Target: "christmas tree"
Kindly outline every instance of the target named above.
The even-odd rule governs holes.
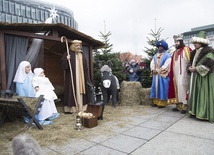
[[[118,52],[116,53],[112,52],[113,48],[113,44],[110,43],[109,38],[111,36],[111,32],[105,33],[100,32],[101,35],[100,36],[103,41],[103,42],[105,45],[102,49],[95,51],[93,56],[94,60],[94,80],[95,92],[97,93],[99,90],[101,79],[100,66],[101,68],[100,64],[103,65],[107,65],[109,61],[111,62],[113,66],[112,67],[112,72],[118,79],[120,83],[125,79],[124,67],[123,67],[122,63],[119,58],[120,53]]]

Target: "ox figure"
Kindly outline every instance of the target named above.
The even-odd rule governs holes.
[[[103,96],[103,106],[101,116],[100,118],[97,118],[102,120],[103,113],[105,106],[109,101],[110,100],[110,96],[111,96],[112,102],[112,106],[115,107],[116,107],[116,102],[119,101],[119,93],[118,95],[119,89],[119,82],[116,76],[112,74],[112,70],[108,65],[104,65],[101,69],[101,89]]]

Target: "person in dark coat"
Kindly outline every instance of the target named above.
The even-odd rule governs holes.
[[[214,50],[209,44],[210,41],[206,38],[206,31],[200,31],[197,37],[192,37],[191,41],[194,45],[195,49],[191,52],[190,58],[190,62],[188,66],[188,72],[190,75],[190,82],[188,98],[188,107],[190,116],[194,116],[198,119],[204,120],[208,120],[210,122],[214,123]]]
[[[64,99],[63,104],[64,108],[64,112],[69,114],[70,113],[85,111],[89,102],[88,89],[87,85],[88,77],[88,68],[86,59],[83,54],[82,51],[82,41],[78,40],[72,40],[69,52],[69,56],[67,53],[64,53],[60,61],[61,68],[65,71],[65,75],[64,94]],[[69,64],[69,60],[71,65],[71,69],[70,70]],[[73,82],[72,84],[72,80],[73,78]],[[69,71],[72,70],[72,72]]]

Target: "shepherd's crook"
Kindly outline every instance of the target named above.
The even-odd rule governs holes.
[[[71,63],[70,60],[68,60],[70,72],[71,80],[72,84],[73,94],[76,106],[77,112],[79,112],[79,109],[77,103],[75,92],[73,78],[73,72],[71,67]],[[61,42],[65,41],[62,39],[65,39],[67,51],[67,55],[69,56],[70,54],[69,53],[68,42],[66,37],[64,36],[61,37]]]

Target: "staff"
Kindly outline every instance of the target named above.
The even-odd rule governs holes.
[[[77,111],[79,111],[79,109],[77,105],[76,95],[75,92],[73,78],[73,72],[71,67],[71,63],[70,60],[68,60],[70,72],[71,80],[72,84],[73,94],[74,98]],[[61,41],[62,43],[65,39],[67,51],[68,56],[70,56],[69,51],[67,38],[64,36],[61,37]]]

